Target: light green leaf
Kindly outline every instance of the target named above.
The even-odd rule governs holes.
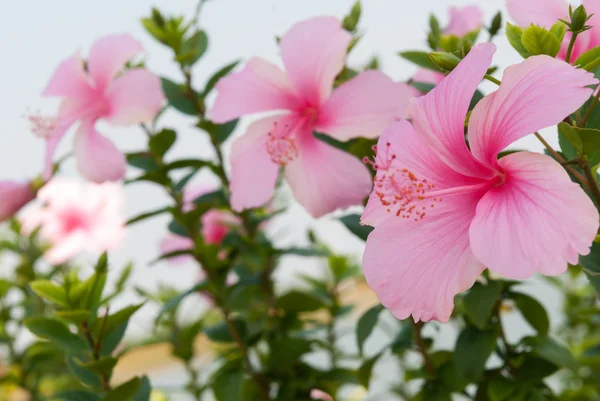
[[[68,307],[69,305],[67,298],[67,294],[64,288],[59,286],[55,284],[50,281],[44,280],[39,280],[30,282],[30,286],[31,290],[41,297],[59,306]]]
[[[554,58],[559,52],[561,47],[561,43],[555,35],[549,31],[539,26],[533,24],[524,30],[521,39],[523,47],[532,55],[548,55]]]
[[[444,72],[435,65],[429,56],[429,52],[417,51],[405,51],[399,53],[399,56],[421,67],[439,72]]]
[[[574,65],[578,66],[588,71],[593,72],[600,64],[600,46],[599,46],[587,51],[579,56],[576,60]]]
[[[524,58],[527,58],[531,56],[531,54],[525,47],[522,42],[523,29],[517,26],[511,24],[507,22],[506,27],[506,32],[507,38],[512,47]]]

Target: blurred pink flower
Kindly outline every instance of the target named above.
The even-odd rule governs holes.
[[[321,390],[317,389],[312,389],[310,393],[310,395],[311,399],[315,400],[328,401],[333,401],[333,400],[332,396],[325,392]]]
[[[471,32],[479,30],[483,25],[483,11],[477,6],[466,6],[461,8],[457,7],[453,7],[449,8],[449,12],[450,20],[448,25],[443,32],[446,34],[461,37]]]
[[[526,27],[532,24],[535,24],[548,29],[558,22],[558,19],[569,20],[569,3],[565,0],[506,0],[508,11],[511,17],[519,26]],[[575,45],[572,52],[571,62],[575,61],[581,54],[600,45],[600,1],[596,0],[583,0],[582,3],[586,8],[588,15],[595,14],[587,23],[593,28],[578,35]],[[563,41],[561,50],[557,57],[563,60],[565,59],[569,43],[571,39],[571,33],[567,32]]]
[[[63,98],[52,134],[46,133],[47,145],[45,160],[45,179],[49,178],[52,173],[52,164],[55,151],[61,139],[69,128],[78,121],[82,122],[76,132],[74,150],[78,168],[86,179],[99,183],[106,181],[114,181],[123,178],[126,168],[125,158],[112,142],[95,130],[95,122],[101,118],[114,125],[126,126],[152,121],[160,109],[164,99],[159,78],[144,69],[140,68],[123,71],[126,63],[143,50],[140,44],[127,34],[102,37],[92,47],[86,65],[78,52],[61,63],[55,71],[43,93],[44,96],[54,96]]]
[[[445,77],[445,74],[431,70],[427,69],[419,69],[412,79],[416,82],[426,83],[430,84],[437,85],[442,82]]]
[[[339,20],[332,17],[320,17],[296,24],[281,38],[280,49],[286,72],[261,58],[252,58],[243,70],[223,78],[217,85],[218,95],[210,115],[215,122],[221,123],[249,114],[267,111],[282,111],[278,115],[262,119],[251,125],[245,135],[235,141],[232,151],[231,200],[233,209],[238,211],[263,205],[272,196],[280,167],[285,165],[285,174],[297,200],[315,217],[361,202],[371,189],[370,175],[367,168],[356,158],[313,137],[313,131],[325,133],[342,142],[357,137],[375,138],[393,121],[406,115],[404,110],[410,97],[419,93],[404,83],[395,83],[383,73],[374,70],[363,72],[333,91],[334,80],[344,67],[347,49],[352,36],[341,28]]]
[[[364,272],[368,283],[376,292],[381,302],[401,320],[412,314],[415,321],[448,320],[453,309],[454,295],[472,286],[485,267],[506,277],[523,280],[537,272],[547,275],[559,275],[567,269],[567,262],[578,264],[578,254],[587,254],[599,227],[598,211],[579,185],[573,183],[561,165],[548,156],[527,152],[518,152],[498,159],[499,152],[518,139],[538,130],[558,123],[584,103],[593,92],[587,86],[599,83],[592,74],[547,56],[535,56],[506,69],[500,88],[480,101],[472,112],[468,128],[469,150],[464,139],[464,125],[471,98],[489,66],[496,48],[491,42],[475,46],[454,71],[439,85],[425,96],[411,100],[407,111],[415,127],[406,121],[396,123],[386,130],[380,139],[373,164],[376,170],[375,186],[362,217],[362,223],[376,227],[367,240],[363,261]]]
[[[201,220],[202,226],[201,231],[204,241],[208,244],[220,244],[224,237],[233,229],[240,226],[241,222],[240,218],[228,211],[216,209],[211,209],[202,215]],[[176,251],[193,249],[194,243],[190,238],[184,237],[174,234],[169,234],[161,241],[160,248],[162,254],[172,253]],[[214,187],[203,185],[186,187],[183,194],[184,206],[184,211],[190,212],[194,207],[194,201],[201,196],[217,189]],[[168,259],[174,263],[184,263],[192,258],[187,255],[182,255]]]
[[[120,185],[112,183],[97,184],[81,182],[77,179],[58,177],[48,182],[38,193],[37,198],[40,203],[24,211],[21,217],[23,234],[29,235],[39,227],[41,238],[50,244],[50,249],[45,253],[45,257],[50,263],[57,264],[64,263],[74,256],[83,251],[102,252],[117,248],[122,242],[125,235],[124,196]]]
[[[18,182],[6,180],[0,180],[0,222],[8,219],[15,215],[18,211],[35,197],[34,191],[31,188],[31,184],[28,182]]]

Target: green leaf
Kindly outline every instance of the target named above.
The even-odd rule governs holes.
[[[298,363],[302,355],[303,355],[311,351],[311,344],[310,340],[299,338],[279,338],[281,339],[276,339],[271,342],[268,363],[269,369],[280,373],[290,372],[294,365]]]
[[[589,275],[594,276],[600,276],[600,243],[592,242],[591,250],[589,254],[584,256],[580,256],[579,261],[580,264]]]
[[[77,390],[68,391],[62,392],[54,396],[50,397],[50,401],[100,401],[100,396],[93,393],[87,391]]]
[[[578,153],[583,153],[583,144],[581,139],[576,130],[569,124],[561,122],[558,126],[560,136],[559,140],[561,148],[567,157],[575,158]],[[562,143],[562,139],[566,140],[571,147],[574,151],[572,155],[568,155],[570,149],[564,149],[567,147]]]
[[[102,399],[102,401],[127,401],[132,400],[140,388],[142,382],[140,378],[136,377],[120,385],[107,393]]]
[[[358,373],[358,380],[360,384],[364,387],[368,389],[370,381],[372,375],[372,371],[375,364],[378,360],[383,354],[383,351],[370,358],[365,361],[360,367]]]
[[[238,401],[243,400],[243,373],[239,370],[231,371],[221,372],[215,379],[212,384],[212,390],[217,401]]]
[[[75,361],[80,367],[98,373],[96,374],[110,376],[112,372],[118,361],[118,359],[111,357],[103,357],[98,360],[91,361],[87,362],[82,361],[76,358]]]
[[[463,298],[465,314],[474,325],[481,330],[484,330],[488,324],[494,307],[499,300],[502,292],[502,283],[495,281],[491,281],[486,285],[477,282]]]
[[[78,325],[88,320],[90,316],[91,312],[88,310],[70,310],[66,311],[59,311],[55,312],[57,317],[63,320],[65,320],[71,323]]]
[[[529,52],[522,43],[523,29],[517,26],[511,24],[507,21],[506,28],[506,32],[507,38],[512,47],[524,58],[527,58],[531,56]]]
[[[519,293],[512,293],[510,297],[514,300],[516,305],[527,322],[541,335],[546,336],[549,330],[549,318],[545,309],[537,300],[525,294]]]
[[[328,256],[329,254],[328,250],[313,248],[299,248],[291,247],[293,248],[275,249],[273,250],[274,254],[279,255],[292,255],[308,257],[319,257]]]
[[[177,60],[183,65],[190,66],[197,62],[204,54],[208,47],[208,38],[205,32],[201,30],[195,32],[191,37],[184,41],[181,51],[181,53],[177,56]]]
[[[159,215],[165,213],[169,212],[171,209],[170,207],[165,207],[158,209],[147,212],[142,213],[135,216],[129,219],[126,224],[131,225],[142,221]]]
[[[561,43],[555,35],[549,31],[539,26],[533,24],[524,30],[521,38],[522,44],[531,55],[548,55],[554,58],[559,52],[561,47]]]
[[[537,337],[530,337],[523,341],[532,346],[533,353],[542,358],[560,367],[565,367],[575,371],[578,365],[570,351],[567,347],[546,336],[539,336]]]
[[[189,93],[186,87],[178,84],[165,78],[161,79],[163,91],[170,105],[171,106],[182,113],[189,115],[197,115],[198,113],[197,94],[193,94]]]
[[[566,34],[567,29],[567,25],[563,22],[559,21],[553,25],[550,30],[550,31],[557,39],[561,44]]]
[[[204,281],[198,284],[197,284],[185,291],[165,302],[163,306],[156,319],[157,323],[161,318],[161,317],[168,313],[175,311],[183,300],[190,295],[198,293],[200,291],[208,289],[208,282]]]
[[[96,337],[104,336],[108,335],[119,328],[123,324],[129,321],[132,315],[138,311],[145,303],[140,304],[128,306],[106,317],[101,317],[96,320],[93,325],[91,329]]]
[[[238,123],[238,118],[229,122],[222,124],[216,124],[207,120],[203,120],[198,123],[198,127],[203,130],[209,133],[213,137],[215,138],[217,144],[221,144],[225,142],[234,131]]]
[[[224,321],[212,326],[206,327],[203,331],[210,340],[214,342],[221,343],[228,343],[235,342],[230,332],[227,324]],[[246,327],[244,322],[240,320],[234,320],[232,323],[235,327],[238,333],[243,337],[246,331]]]
[[[384,309],[382,305],[378,304],[367,311],[362,315],[358,321],[356,328],[356,335],[359,351],[362,356],[363,350],[363,346],[365,342],[368,338],[374,329],[377,323],[380,314]]]
[[[553,374],[558,370],[558,366],[548,361],[530,353],[529,354],[521,355],[518,358],[523,359],[518,369],[517,378],[521,381],[538,382]]]
[[[429,56],[429,52],[417,51],[405,51],[399,53],[399,56],[421,67],[439,72],[444,72],[435,65]]]
[[[587,51],[581,55],[577,58],[574,65],[578,66],[588,71],[593,72],[600,64],[600,46],[599,46]]]
[[[93,388],[101,388],[101,381],[99,376],[95,373],[87,369],[80,366],[77,362],[82,360],[84,358],[82,353],[74,352],[69,352],[65,354],[65,362],[67,366],[69,373],[76,378],[82,383]]]
[[[349,214],[351,215],[341,216],[340,220],[348,229],[352,233],[364,241],[366,241],[369,234],[373,231],[373,227],[362,225],[360,221],[361,216],[358,214]]]
[[[24,324],[31,332],[37,336],[51,341],[64,350],[86,351],[88,347],[86,343],[82,338],[71,332],[67,326],[62,322],[54,318],[38,317],[34,317],[25,319]]]
[[[177,139],[177,135],[175,131],[170,129],[164,129],[159,132],[151,136],[149,140],[149,147],[151,152],[156,156],[161,157],[165,155],[169,149],[173,146]]]
[[[476,382],[481,378],[485,369],[485,364],[495,348],[498,331],[497,329],[490,329],[482,331],[473,326],[467,326],[460,334],[457,340],[454,355],[454,361],[458,372],[469,381]]]
[[[141,169],[145,171],[155,171],[159,168],[154,158],[151,153],[145,152],[138,152],[134,153],[128,153],[126,156],[128,164],[134,167]]]
[[[65,289],[55,284],[50,281],[44,280],[38,280],[30,282],[30,287],[34,293],[43,298],[57,305],[65,307],[69,306]]]
[[[283,295],[276,300],[276,307],[284,310],[288,313],[307,312],[312,312],[325,307],[323,301],[310,294],[298,291],[291,291],[284,295]]]
[[[412,81],[414,82],[410,82],[410,85],[417,89],[419,91],[424,94],[426,94],[435,88],[436,85],[434,84],[422,82],[418,82]]]
[[[584,351],[583,356],[589,358],[596,358],[600,357],[600,344],[599,344],[589,347]]]
[[[208,95],[215,87],[219,80],[231,72],[237,65],[240,61],[235,61],[223,67],[210,77],[205,86],[203,93],[204,96]]]
[[[395,354],[402,354],[406,351],[412,348],[413,344],[413,325],[409,322],[405,322],[402,328],[395,339],[391,346],[391,351]]]
[[[491,401],[501,401],[508,400],[518,388],[518,384],[504,377],[500,376],[496,376],[489,381],[488,386],[488,395]]]
[[[141,382],[140,387],[132,399],[134,401],[148,401],[150,400],[151,392],[152,390],[150,381],[148,377],[144,375],[141,379]]]
[[[559,130],[573,145],[575,149],[584,154],[585,154],[588,159],[590,164],[593,166],[600,163],[600,130],[589,128],[585,128],[575,127],[563,122],[559,123]]]

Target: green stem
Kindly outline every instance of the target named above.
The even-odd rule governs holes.
[[[600,205],[600,190],[589,165],[589,163],[586,157],[582,155],[582,161],[580,165],[587,179],[589,184],[589,188],[590,192],[595,199],[598,205]]]
[[[573,32],[567,51],[566,58],[566,62],[569,63],[570,63],[571,56],[574,45],[578,35],[578,32]]]
[[[600,92],[599,87],[596,89],[598,93],[595,96],[587,111],[583,118],[579,121],[577,125],[580,127],[585,127],[585,126],[592,114],[592,113],[600,100]]]
[[[423,358],[424,363],[426,371],[433,376],[437,374],[434,366],[428,355],[425,343],[421,333],[424,323],[420,322],[416,323],[411,318],[411,322],[413,326],[414,337],[417,347]]]
[[[492,76],[488,74],[485,74],[484,77],[486,79],[489,81],[494,83],[499,86],[500,84],[501,86],[501,81]]]

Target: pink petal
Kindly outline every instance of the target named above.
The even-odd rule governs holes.
[[[298,157],[286,166],[285,175],[297,201],[306,208],[311,215],[316,218],[340,208],[346,208],[353,205],[359,205],[369,193],[372,187],[372,179],[367,167],[357,158],[316,139],[312,134],[311,126],[305,126],[303,131],[299,137],[299,152]]]
[[[376,293],[381,303],[390,310],[399,319],[404,319],[411,315],[415,321],[437,320],[443,322],[448,321],[453,309],[455,295],[471,287],[484,268],[470,250],[468,229],[475,212],[475,207],[481,195],[482,191],[446,197],[425,218],[415,221],[414,219],[388,218],[371,233],[367,240],[362,266],[368,284]]]
[[[588,15],[593,15],[591,19],[586,23],[592,27],[589,31],[583,32],[588,34],[589,37],[587,45],[584,51],[589,50],[595,47],[600,46],[600,2],[597,0],[583,0],[582,4],[583,3],[586,9]],[[577,42],[579,42],[579,38],[578,36]]]
[[[444,32],[446,34],[453,35],[461,37],[469,33],[480,29],[483,24],[483,12],[478,6],[467,6],[462,8],[452,7],[449,9],[450,21]]]
[[[418,82],[427,83],[437,85],[443,81],[445,77],[445,74],[427,69],[419,69],[413,77],[413,81]]]
[[[219,244],[230,231],[241,224],[240,218],[227,211],[215,209],[211,209],[202,216],[202,233],[204,240],[207,244]]]
[[[194,248],[194,242],[189,238],[176,235],[170,234],[163,239],[160,244],[160,248],[161,254],[168,254],[177,251],[189,250]],[[180,255],[168,259],[169,263],[178,264],[185,263],[194,259],[189,255]]]
[[[152,121],[160,110],[164,101],[164,96],[161,85],[160,79],[155,75],[144,69],[136,69],[127,71],[109,85],[106,93],[106,97],[109,104],[109,111],[105,116],[110,123],[117,125],[133,125]]]
[[[195,200],[201,196],[217,190],[219,188],[215,185],[203,184],[198,185],[190,185],[185,187],[183,191],[183,212],[189,212],[195,208]]]
[[[361,219],[361,223],[372,226],[376,226],[388,218],[397,219],[396,214],[399,207],[394,202],[402,195],[399,191],[410,188],[424,181],[435,186],[431,191],[476,184],[480,181],[456,172],[445,164],[425,143],[408,121],[403,120],[394,123],[384,131],[377,144],[377,155],[372,163],[377,171],[374,188]],[[432,201],[428,201],[423,204],[429,209]],[[408,173],[412,174],[413,180],[405,178]]]
[[[97,88],[105,88],[115,75],[125,67],[125,64],[135,56],[143,51],[141,44],[128,34],[120,34],[116,35],[109,35],[101,38],[95,42],[91,49],[88,60],[88,67],[91,76],[94,80]]]
[[[125,156],[116,147],[112,142],[95,130],[93,122],[83,122],[76,133],[74,145],[74,152],[80,173],[88,180],[98,183],[121,180],[125,176],[126,168],[126,163]]]
[[[90,81],[85,72],[82,57],[78,53],[60,63],[43,92],[43,96],[53,96],[66,97],[75,99],[79,99],[83,101],[94,95]]]
[[[490,177],[491,171],[474,159],[467,148],[464,137],[464,125],[467,112],[472,98],[481,80],[489,67],[496,48],[492,43],[484,43],[475,46],[459,65],[437,86],[426,95],[409,101],[408,113],[417,132],[421,135],[432,150],[453,169],[463,174],[475,177]]]
[[[0,221],[6,220],[14,216],[18,211],[36,196],[32,190],[29,182],[18,182],[6,180],[2,180],[0,183]]]
[[[262,206],[271,198],[274,190],[280,166],[272,161],[266,147],[269,132],[273,129],[273,123],[284,124],[291,120],[289,116],[278,116],[259,120],[252,124],[243,136],[235,140],[232,147],[231,160],[231,205],[234,210],[239,212],[245,209]]]
[[[483,163],[490,165],[495,164],[496,155],[506,147],[520,138],[543,128],[557,124],[581,106],[592,95],[592,90],[585,87],[598,83],[593,74],[573,67],[562,61],[546,56],[533,56],[519,64],[508,67],[505,71],[501,86],[498,90],[480,101],[471,114],[469,125],[469,141],[473,155]]]
[[[211,120],[218,123],[226,122],[247,114],[276,110],[290,110],[299,107],[299,102],[286,74],[276,66],[260,58],[252,58],[240,72],[234,73],[220,80],[217,85],[217,96],[215,103],[210,112]]]
[[[526,152],[519,152],[499,159],[499,163],[507,175],[505,184],[489,191],[478,204],[476,215],[470,227],[470,236],[471,248],[479,260],[490,269],[507,277],[515,279],[524,279],[538,272],[548,275],[559,275],[567,269],[567,263],[578,264],[578,254],[587,254],[599,228],[599,214],[589,198],[578,185],[572,182],[563,167],[548,156]]]
[[[281,38],[280,49],[283,60],[290,79],[299,96],[308,102],[310,106],[317,107],[328,97],[332,90],[334,79],[344,67],[347,48],[351,40],[351,35],[342,28],[339,21],[333,17],[317,17],[296,24]]]
[[[569,6],[565,0],[506,0],[506,6],[511,17],[515,22],[521,26],[526,27],[532,24],[538,25],[545,28],[549,28],[553,25],[557,23],[559,19],[566,19],[569,14]]]
[[[381,72],[372,70],[364,72],[337,88],[319,110],[319,116],[315,129],[320,132],[326,133],[339,140],[344,141],[353,138],[360,137],[377,138],[388,125],[397,119],[406,117],[405,110],[411,97],[419,96],[420,92],[405,83],[395,83],[387,76]]]
[[[327,393],[321,390],[317,389],[312,389],[310,392],[310,396],[312,400],[331,401],[333,401],[333,398]]]

